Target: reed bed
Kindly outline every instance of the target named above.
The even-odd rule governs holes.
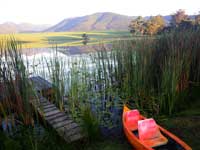
[[[0,107],[1,109],[0,114],[1,114],[0,118],[4,118],[6,120],[7,124],[9,119],[11,118],[13,125],[16,119],[18,119],[24,124],[33,124],[32,113],[30,106],[29,99],[33,96],[32,87],[28,80],[28,77],[29,73],[27,67],[27,63],[22,56],[20,44],[16,42],[17,41],[13,38],[9,38],[9,39],[0,42],[0,86],[1,94]]]
[[[1,82],[7,85],[4,92],[9,95],[7,104],[17,106],[12,108],[16,108],[18,110],[8,109],[0,103],[1,115],[17,112],[23,116],[24,120],[30,119],[33,114],[30,109],[29,102],[30,96],[33,92],[28,80],[31,70],[34,75],[40,75],[48,80],[52,81],[54,93],[52,102],[56,104],[60,110],[69,113],[77,121],[83,124],[89,137],[95,137],[99,132],[99,127],[105,126],[109,128],[115,128],[121,121],[121,112],[123,104],[127,103],[134,106],[147,115],[172,115],[173,113],[187,108],[187,104],[191,103],[190,99],[192,87],[199,86],[200,80],[200,28],[195,30],[175,31],[161,35],[157,37],[147,37],[131,40],[120,41],[114,42],[112,48],[107,50],[102,44],[97,52],[86,55],[78,56],[72,56],[67,59],[61,58],[56,48],[51,59],[42,58],[39,62],[34,63],[30,65],[28,61],[25,61],[21,54],[19,45],[15,40],[11,40],[7,43],[1,42],[0,48],[1,52],[0,65],[0,74]],[[14,82],[18,83],[16,88]]]
[[[41,64],[48,67],[48,71],[42,74],[53,83],[54,92],[54,100],[58,107],[64,111],[66,105],[70,108],[69,110],[74,118],[80,118],[86,108],[90,107],[94,115],[99,116],[96,118],[102,118],[106,116],[111,116],[110,112],[113,107],[120,109],[124,103],[130,103],[145,113],[150,114],[163,115],[161,114],[170,115],[186,106],[189,101],[190,90],[191,86],[198,84],[200,79],[199,44],[199,29],[194,29],[196,30],[174,31],[163,34],[157,37],[147,37],[126,41],[128,40],[114,42],[111,49],[106,49],[102,44],[99,48],[96,53],[92,53],[86,56],[70,57],[70,59],[61,59],[55,51],[51,60],[42,59]]]

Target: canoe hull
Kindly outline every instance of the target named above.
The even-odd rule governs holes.
[[[125,118],[125,113],[131,110],[125,105],[124,104],[123,113],[122,119],[123,125],[123,129],[126,136],[128,140],[133,147],[138,150],[153,150],[155,149],[147,146],[145,146],[145,144],[141,141],[140,141],[138,137],[134,134],[133,133],[128,127],[127,125],[126,127]],[[182,150],[191,150],[193,149],[189,146],[183,141],[177,137],[173,134],[168,131],[162,127],[158,125],[159,128],[161,132],[165,134],[168,137],[174,141],[184,149]],[[142,119],[147,119],[144,116],[140,115],[141,120]]]

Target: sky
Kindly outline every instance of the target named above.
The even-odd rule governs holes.
[[[174,13],[180,9],[185,9],[186,13],[191,15],[200,12],[200,0],[0,0],[0,23],[11,21],[11,22],[20,23],[26,22],[36,24],[49,24],[53,25],[66,18],[68,18],[87,15],[98,12],[112,12],[124,15],[133,16],[146,16],[159,15],[157,14],[164,15],[168,15]]]

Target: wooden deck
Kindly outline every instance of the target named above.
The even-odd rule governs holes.
[[[38,98],[31,100],[31,103],[36,110],[37,110],[39,114],[51,127],[55,129],[60,136],[64,138],[65,141],[69,143],[72,142],[82,139],[84,137],[82,131],[81,127],[74,121],[71,119],[69,115],[64,112],[62,112],[53,104],[46,98],[44,97],[44,93],[48,93],[46,96],[48,96],[52,94],[52,84],[40,77],[33,77],[31,78],[30,79],[32,83],[33,83],[38,94]]]
[[[38,93],[40,94],[49,100],[52,100],[53,87],[51,83],[48,81],[39,76],[34,76],[36,77],[31,77],[30,80],[32,82],[34,87],[37,92]]]

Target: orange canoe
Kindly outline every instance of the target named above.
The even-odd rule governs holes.
[[[124,132],[128,140],[133,147],[137,150],[187,150],[191,150],[193,149],[189,146],[183,141],[165,129],[155,123],[155,122],[152,118],[148,119],[141,115],[138,110],[131,110],[125,105],[124,104],[122,120],[123,122],[123,126]]]

